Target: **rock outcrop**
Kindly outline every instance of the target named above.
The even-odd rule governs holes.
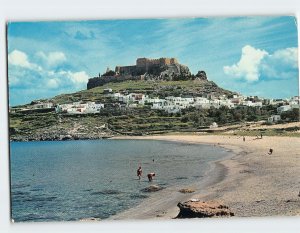
[[[227,217],[234,216],[234,213],[229,210],[228,206],[225,205],[215,201],[204,202],[196,199],[194,199],[183,203],[179,202],[177,206],[180,208],[180,212],[176,218],[195,218],[216,217]]]
[[[163,188],[157,185],[150,185],[150,186],[145,188],[140,191],[144,192],[154,192],[162,190]]]
[[[201,80],[207,80],[206,72],[204,71],[198,71],[197,75],[196,73],[196,78],[200,79]]]

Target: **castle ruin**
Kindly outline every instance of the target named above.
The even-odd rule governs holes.
[[[116,74],[121,75],[141,75],[151,71],[152,70],[156,68],[158,68],[162,66],[177,65],[179,64],[176,58],[161,58],[157,59],[141,58],[137,58],[136,63],[136,65],[128,66],[116,66],[115,70]]]
[[[103,85],[110,82],[121,82],[129,80],[173,80],[174,77],[181,77],[181,79],[186,79],[190,78],[191,74],[188,67],[184,65],[180,64],[176,58],[160,58],[156,59],[142,58],[137,58],[135,65],[127,66],[116,66],[114,71],[108,69],[104,75],[96,77],[89,79],[87,85],[87,89],[88,89]]]

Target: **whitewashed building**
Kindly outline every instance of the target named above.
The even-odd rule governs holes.
[[[290,105],[284,105],[277,108],[277,113],[282,114],[280,113],[284,112],[288,111],[292,109]]]
[[[119,97],[119,101],[129,104],[134,103],[142,104],[142,106],[145,102],[145,100],[146,96],[144,94],[138,93],[131,93],[125,96],[122,96],[122,95]]]
[[[104,107],[104,104],[97,104],[94,102],[87,102],[86,105],[85,112],[83,113],[100,113],[101,109],[105,108]]]
[[[219,108],[220,106],[220,100],[216,99],[212,100],[210,100],[210,107]]]
[[[49,102],[42,102],[40,103],[34,104],[33,107],[35,109],[47,109],[52,108],[54,107],[53,103]]]
[[[164,110],[164,106],[166,105],[166,101],[161,99],[161,101],[157,102],[153,102],[153,105],[152,105],[151,109],[160,110]]]
[[[270,99],[270,104],[272,105],[276,105],[283,104],[286,102],[282,99]]]
[[[56,106],[56,113],[60,113],[75,114],[82,114],[95,113],[99,113],[102,108],[104,108],[104,104],[97,104],[94,102],[80,103],[82,102],[75,102],[71,104],[61,104]]]
[[[268,118],[268,123],[275,123],[281,120],[281,116],[279,115],[270,115],[272,116]]]
[[[207,98],[201,97],[197,97],[195,98],[194,107],[200,109],[202,108],[203,109],[209,109],[210,107],[210,102]]]
[[[235,105],[228,99],[221,99],[220,101],[219,99],[220,106],[224,106],[229,108],[233,108]]]
[[[213,122],[210,126],[211,129],[216,128],[218,128],[218,124],[215,122]]]

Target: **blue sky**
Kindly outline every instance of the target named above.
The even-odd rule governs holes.
[[[129,65],[134,64],[137,57],[157,58],[162,57],[176,57],[180,63],[187,65],[193,73],[202,70],[206,71],[209,80],[216,82],[221,87],[248,95],[255,95],[272,98],[285,98],[298,94],[298,50],[296,21],[294,17],[233,17],[231,18],[197,18],[175,19],[146,19],[124,20],[78,21],[36,22],[12,22],[8,24],[8,65],[9,99],[11,106],[27,103],[35,99],[48,98],[63,93],[68,93],[85,89],[88,79],[104,72],[108,66],[112,69],[117,65]]]

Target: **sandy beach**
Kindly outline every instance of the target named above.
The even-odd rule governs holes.
[[[180,201],[196,198],[206,201],[211,200],[221,201],[231,209],[237,217],[278,216],[291,216],[300,215],[300,199],[299,195],[300,189],[300,138],[294,137],[268,137],[264,136],[262,139],[254,137],[245,137],[245,142],[241,136],[205,135],[168,135],[164,136],[121,137],[117,139],[138,139],[161,140],[176,141],[186,143],[210,144],[222,147],[231,152],[231,156],[223,160],[212,163],[210,171],[199,183],[186,188],[194,188],[197,192],[189,194],[178,193],[178,189],[172,188],[158,192],[138,206],[112,217],[111,219],[171,219],[177,216],[179,209],[176,205]],[[271,147],[273,152],[270,156],[268,152]]]

